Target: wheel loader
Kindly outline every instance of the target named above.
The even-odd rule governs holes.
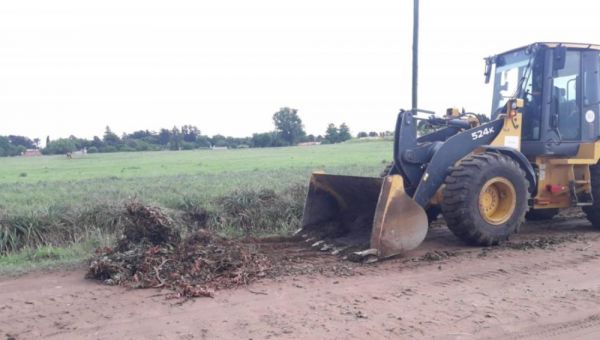
[[[473,114],[449,108],[443,117],[423,116],[424,111],[417,108],[413,96],[413,109],[399,112],[396,122],[394,141],[393,164],[382,178],[344,176],[315,173],[311,176],[300,233],[325,249],[354,249],[357,256],[391,257],[415,248],[424,240],[428,230],[428,214],[431,220],[441,211],[448,227],[457,237],[472,245],[489,246],[503,242],[520,229],[526,214],[532,219],[551,218],[560,209],[581,206],[594,227],[600,227],[600,121],[600,45],[572,43],[539,42],[485,58],[485,78],[488,83],[493,76],[493,94],[490,121],[484,123]],[[429,133],[420,135],[417,128],[424,124],[434,129]]]

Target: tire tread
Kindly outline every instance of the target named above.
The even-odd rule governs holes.
[[[524,219],[525,212],[527,211],[528,185],[523,169],[510,157],[494,152],[486,152],[467,156],[457,165],[452,168],[450,173],[445,180],[445,186],[443,197],[442,212],[449,228],[455,235],[470,244],[488,246],[504,242],[512,232],[517,232]],[[519,177],[523,179],[523,183],[527,197],[521,201],[526,207],[514,210],[521,215],[517,218],[515,225],[508,226],[508,232],[503,235],[493,235],[485,231],[473,217],[472,208],[467,206],[469,194],[478,191],[472,179],[477,177],[479,173],[494,167],[505,167],[517,172]]]

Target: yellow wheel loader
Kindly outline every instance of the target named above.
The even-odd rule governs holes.
[[[311,176],[304,212],[301,233],[325,249],[352,249],[359,256],[371,255],[383,258],[399,254],[417,247],[426,237],[429,220],[441,211],[449,229],[468,244],[490,246],[507,240],[511,234],[517,232],[526,215],[531,219],[551,218],[561,208],[582,207],[594,227],[600,227],[600,105],[600,45],[568,43],[535,43],[486,58],[486,83],[493,77],[493,98],[491,120],[483,124],[472,114],[449,108],[444,117],[423,117],[423,111],[416,108],[416,77],[413,73],[413,109],[398,113],[395,131],[393,165],[383,178],[374,178],[332,175],[316,173]],[[424,123],[435,130],[419,136],[417,126]],[[413,70],[416,74],[416,44],[414,44]]]

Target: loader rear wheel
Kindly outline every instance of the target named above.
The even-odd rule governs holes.
[[[592,224],[595,228],[600,229],[600,163],[590,167],[590,172],[592,193],[592,197],[594,198],[592,206],[586,206],[582,208],[588,219]]]
[[[537,221],[550,220],[559,213],[559,209],[557,208],[539,209],[534,209],[532,208],[526,213],[525,218],[526,220],[531,221]]]
[[[483,246],[495,245],[508,239],[511,234],[517,231],[523,221],[527,209],[528,185],[524,172],[512,158],[496,153],[488,152],[484,153],[468,156],[452,169],[445,181],[445,188],[443,194],[442,212],[449,228],[455,235],[469,244]]]

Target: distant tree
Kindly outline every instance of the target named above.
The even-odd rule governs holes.
[[[368,136],[367,132],[362,131],[357,134],[357,138],[363,138],[368,137]]]
[[[195,143],[197,148],[209,148],[211,145],[210,138],[207,136],[203,135],[199,135],[197,138],[196,143]]]
[[[159,144],[164,146],[168,145],[171,139],[171,131],[168,129],[163,129],[165,128],[161,129],[160,130],[158,136],[158,142]]]
[[[27,149],[31,149],[35,148],[35,145],[32,140],[27,137],[23,136],[15,135],[9,135],[8,138],[10,143],[15,146],[22,146]]]
[[[21,146],[17,146],[10,143],[10,139],[9,138],[4,136],[0,136],[0,156],[15,156],[20,155],[24,150],[25,152],[25,147]]]
[[[41,138],[34,138],[33,141],[34,144],[36,149],[38,149],[40,145],[41,140],[39,139]]]
[[[178,150],[182,149],[183,136],[179,130],[176,126],[174,126],[171,131],[170,139],[169,144],[169,148],[172,150]]]
[[[211,137],[211,145],[213,146],[222,147],[227,146],[227,141],[225,136],[218,134]]]
[[[271,146],[276,147],[283,147],[288,146],[290,145],[288,141],[283,139],[281,134],[277,133],[274,133],[273,136],[273,141]]]
[[[288,145],[294,145],[305,136],[305,133],[302,122],[295,109],[285,107],[276,112],[273,116],[273,121],[277,132],[281,140],[285,142]]]
[[[251,141],[251,145],[254,147],[258,147],[260,148],[265,147],[269,147],[273,146],[274,139],[276,138],[275,134],[272,132],[266,132],[264,133],[254,133],[252,136]]]
[[[200,131],[197,127],[190,125],[185,125],[181,127],[181,132],[183,136],[183,141],[191,143],[195,143],[197,141],[198,135],[199,137],[201,133]]]
[[[76,149],[76,150],[80,150],[91,145],[91,143],[90,141],[85,139],[79,138],[73,135],[72,135],[67,139],[71,140]]]
[[[374,131],[370,131],[372,132],[369,132],[368,136],[371,137],[377,137],[380,135],[376,132]]]
[[[338,141],[339,135],[339,131],[335,124],[331,123],[327,126],[326,132],[324,138],[324,142],[330,144],[336,143]]]
[[[105,132],[103,138],[103,140],[106,145],[116,147],[121,143],[121,139],[113,132],[112,131],[109,126],[106,126]]]
[[[125,138],[130,139],[139,139],[139,140],[143,139],[147,139],[147,138],[152,136],[152,133],[148,130],[140,130],[136,131],[132,132],[134,133],[126,134],[124,138],[125,140]]]
[[[44,145],[48,145],[50,142],[50,138],[48,135],[46,138],[46,144]]]
[[[239,138],[237,137],[226,137],[226,143],[229,148],[248,148],[252,142],[252,138],[248,137]]]
[[[349,140],[352,138],[349,127],[348,127],[346,123],[342,123],[339,128],[338,131],[338,135],[337,142],[342,142],[348,140]]]
[[[91,142],[90,141],[90,146],[92,146],[99,150],[105,146],[105,144],[102,139],[101,140],[98,136],[94,136]]]
[[[75,141],[69,138],[62,138],[52,141],[42,150],[44,154],[65,154],[77,150],[77,145],[76,147]]]
[[[306,137],[306,141],[309,142],[314,142],[316,141],[316,137],[312,134],[310,134]]]

